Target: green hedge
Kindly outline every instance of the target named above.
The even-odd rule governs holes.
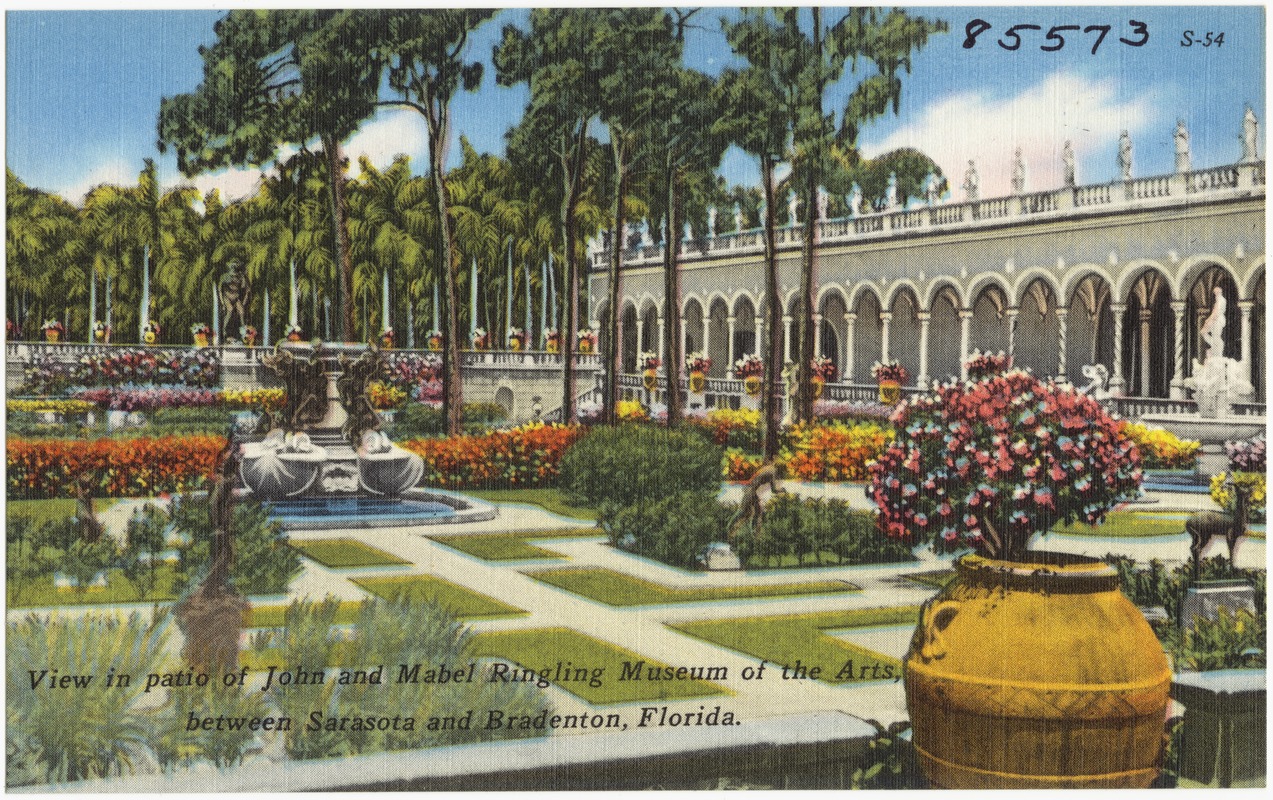
[[[600,507],[604,504],[631,505],[658,501],[680,492],[716,493],[721,485],[723,450],[696,431],[663,429],[636,425],[623,425],[616,427],[596,427],[569,449],[562,460],[560,485],[570,498],[578,504]]]

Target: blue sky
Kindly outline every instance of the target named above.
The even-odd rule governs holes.
[[[1175,121],[1183,117],[1189,126],[1195,169],[1237,161],[1243,106],[1250,104],[1265,127],[1265,20],[1261,6],[1133,7],[995,7],[942,6],[911,11],[949,22],[951,32],[936,37],[915,57],[912,74],[905,77],[901,113],[881,119],[863,131],[861,146],[868,157],[900,146],[918,147],[931,155],[958,185],[969,158],[977,162],[984,197],[1006,193],[1014,148],[1023,148],[1029,189],[1040,190],[1059,185],[1061,144],[1073,139],[1081,183],[1113,180],[1118,132],[1127,128],[1134,142],[1136,176],[1171,172]],[[224,12],[206,9],[189,11],[13,11],[6,13],[6,162],[25,182],[80,202],[85,191],[101,182],[132,183],[147,157],[157,158],[165,185],[181,182],[172,154],[160,157],[154,143],[160,98],[196,88],[203,70],[197,48],[212,41],[212,24]],[[522,112],[528,92],[495,86],[489,53],[504,23],[526,23],[526,9],[506,10],[474,35],[470,57],[485,59],[489,67],[479,93],[460,97],[454,107],[455,136],[466,135],[480,151],[502,152],[504,133]],[[346,146],[351,158],[363,153],[384,164],[400,151],[411,155],[418,171],[425,167],[427,147],[423,121],[412,112],[386,112],[365,123]],[[727,7],[707,7],[696,16],[701,25],[687,43],[687,62],[711,74],[735,62],[720,32],[719,18],[736,12]],[[218,185],[231,198],[250,192],[261,169],[260,165],[188,179],[202,190]],[[1097,33],[1065,32],[1066,45],[1056,53],[1038,50],[1049,27],[1072,24],[1113,26],[1095,56],[1089,51]],[[749,157],[732,150],[721,169],[734,182],[755,183],[757,170]],[[1042,31],[1022,30],[1022,48],[1010,53],[996,43],[1011,24],[1040,24]],[[1186,30],[1226,34],[1220,47],[1180,46]],[[971,49],[963,47],[966,26],[977,17],[992,24]],[[1129,20],[1145,22],[1150,40],[1138,49],[1117,39],[1137,39]],[[849,74],[831,95],[840,103],[853,83]]]

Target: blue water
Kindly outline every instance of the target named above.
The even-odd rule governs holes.
[[[426,500],[361,498],[306,498],[271,502],[266,504],[275,520],[285,523],[299,523],[321,518],[327,521],[338,521],[401,520],[405,522],[416,522],[456,515],[455,509],[444,503]]]

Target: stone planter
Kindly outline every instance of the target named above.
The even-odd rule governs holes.
[[[703,393],[706,383],[706,377],[704,373],[700,371],[694,371],[689,374],[688,383],[688,389],[690,393],[697,394]]]
[[[650,368],[645,370],[644,369],[642,382],[644,387],[647,391],[653,391],[656,389],[658,380],[657,377],[657,369]]]
[[[59,343],[61,331],[51,330],[44,330],[44,333],[47,343]]]
[[[198,333],[193,334],[194,346],[198,348],[206,348],[209,344],[209,335],[205,333]]]
[[[815,375],[811,379],[812,393],[815,400],[821,399],[824,392],[826,382],[824,378]]]
[[[744,387],[747,395],[754,397],[759,395],[762,387],[762,380],[760,376],[754,375],[750,375],[744,378]]]
[[[900,382],[893,380],[881,380],[878,384],[878,398],[880,403],[887,405],[895,405],[901,400],[901,391]]]
[[[959,789],[1148,787],[1158,775],[1171,674],[1164,651],[1142,614],[1121,592],[1117,571],[1093,558],[1031,552],[1032,563],[1013,563],[966,555],[956,563],[958,578],[925,604],[905,662],[906,696],[919,760],[933,787]]]

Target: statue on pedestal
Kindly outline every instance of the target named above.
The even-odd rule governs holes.
[[[1257,146],[1258,132],[1258,123],[1252,109],[1248,104],[1244,113],[1242,136],[1242,163],[1246,163],[1258,161],[1258,150]]]
[[[895,172],[890,172],[889,178],[886,188],[886,208],[892,210],[899,207],[897,177]]]
[[[793,227],[798,224],[798,217],[799,199],[794,191],[790,191],[788,197],[788,227]]]
[[[1175,151],[1175,172],[1184,173],[1191,171],[1190,137],[1184,120],[1179,118],[1174,135]]]
[[[1184,382],[1184,386],[1192,390],[1198,406],[1199,415],[1206,418],[1228,415],[1231,411],[1231,403],[1234,396],[1249,395],[1254,389],[1245,376],[1242,362],[1223,356],[1223,332],[1226,325],[1226,301],[1221,288],[1217,286],[1213,290],[1215,299],[1210,313],[1199,330],[1199,340],[1207,348],[1202,362],[1193,359],[1191,374]]]
[[[863,204],[862,190],[856,182],[852,184],[849,200],[849,206],[850,212],[853,217],[860,217],[862,214],[862,202]]]
[[[974,202],[979,199],[979,177],[976,169],[974,160],[969,160],[964,181],[962,185],[966,195],[967,201]]]
[[[1067,139],[1064,143],[1062,152],[1063,172],[1063,185],[1066,187],[1072,187],[1076,186],[1076,171],[1075,156],[1071,141]]]
[[[1018,146],[1015,150],[1011,179],[1012,194],[1016,195],[1023,194],[1025,189],[1026,171],[1022,148]]]
[[[931,207],[937,205],[939,198],[939,182],[935,174],[930,172],[925,183],[925,195],[927,204]]]
[[[1128,131],[1125,129],[1120,132],[1118,154],[1117,158],[1120,176],[1120,179],[1125,182],[1131,180],[1132,166],[1132,143]]]
[[[230,272],[223,276],[218,285],[218,295],[223,316],[220,329],[227,343],[237,342],[238,331],[248,325],[247,312],[251,298],[251,288],[241,262],[231,261],[229,265]]]

